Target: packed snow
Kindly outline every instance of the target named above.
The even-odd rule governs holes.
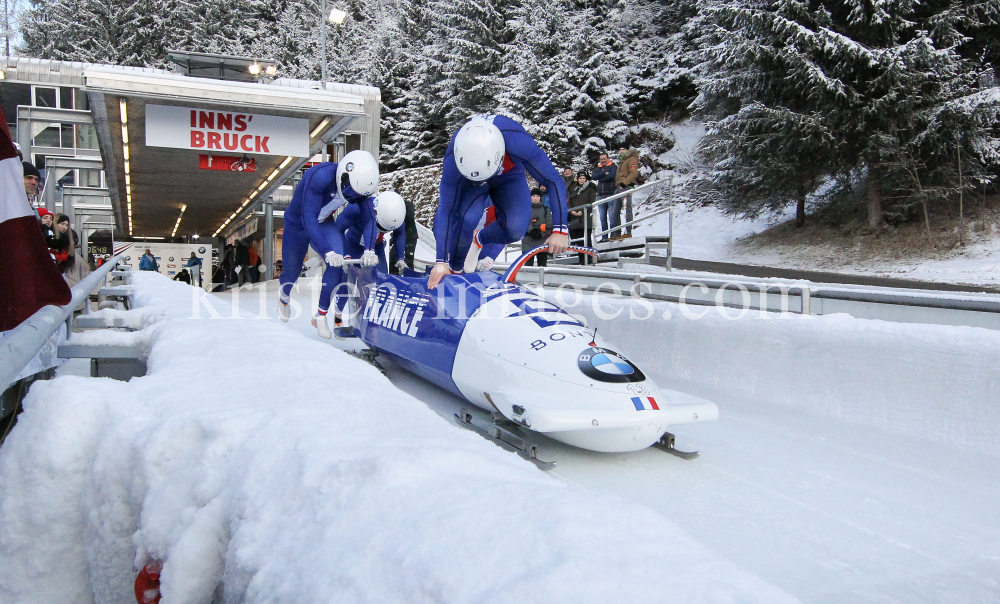
[[[797,600],[688,536],[672,518],[613,494],[572,485],[459,428],[401,390],[371,366],[263,317],[275,299],[267,289],[242,301],[240,310],[212,295],[150,272],[134,275],[142,330],[132,333],[74,334],[102,342],[125,339],[148,346],[148,375],[126,382],[67,375],[32,385],[18,423],[0,450],[0,601],[7,603],[130,603],[136,570],[151,560],[163,560],[162,604],[225,602],[657,602],[791,602]]]
[[[568,483],[621,496],[657,511],[719,554],[808,603],[962,603],[1000,600],[1000,468],[1000,416],[996,409],[1000,388],[993,369],[1000,357],[1000,333],[977,328],[887,323],[840,316],[812,317],[750,313],[736,319],[725,318],[713,307],[703,318],[692,319],[707,309],[600,297],[603,316],[622,311],[616,320],[600,319],[590,298],[567,309],[579,314],[628,354],[658,385],[715,401],[721,408],[718,423],[674,428],[679,448],[703,451],[699,459],[687,462],[653,449],[627,454],[601,454],[578,450],[538,436],[539,457],[559,463],[550,474]],[[447,418],[467,403],[385,361],[392,382]],[[240,295],[241,308],[272,314],[277,294],[269,289],[266,297]],[[321,342],[304,313],[287,326]],[[569,292],[553,300],[570,306],[574,301]],[[329,342],[335,347],[357,346],[349,340]],[[308,294],[298,297],[308,308]],[[740,313],[725,308],[728,318]],[[680,558],[684,553],[665,543]]]

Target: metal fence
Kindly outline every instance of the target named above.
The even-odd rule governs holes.
[[[14,329],[4,332],[4,337],[0,341],[0,391],[5,390],[19,379],[19,375],[56,332],[65,324],[69,333],[74,312],[85,305],[91,293],[104,283],[109,273],[118,263],[119,256],[112,258],[71,289],[72,299],[70,303],[60,307],[51,305],[43,307]]]

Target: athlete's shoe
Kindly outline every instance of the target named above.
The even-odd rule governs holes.
[[[329,327],[326,319],[326,315],[322,314],[317,314],[312,318],[311,323],[317,330],[319,336],[326,339],[331,339],[333,335]]]
[[[488,257],[479,260],[476,266],[476,272],[485,272],[490,271],[494,263],[494,259]]]
[[[335,327],[336,328],[338,328],[342,326],[342,317],[341,313],[335,313],[334,321]]]
[[[277,312],[279,318],[282,322],[287,323],[290,317],[290,304],[283,302],[279,299],[278,307]]]

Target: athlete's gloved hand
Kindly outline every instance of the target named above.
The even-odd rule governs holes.
[[[362,255],[360,259],[360,263],[362,267],[370,267],[378,265],[378,257],[373,250],[366,250]]]
[[[325,255],[325,260],[328,265],[332,267],[337,268],[344,266],[344,256],[338,253],[331,251]]]
[[[401,274],[403,274],[401,273],[409,267],[405,261],[401,259],[396,262],[395,266],[400,273]]]
[[[476,266],[476,272],[483,272],[491,270],[494,263],[494,259],[487,257],[479,260]]]

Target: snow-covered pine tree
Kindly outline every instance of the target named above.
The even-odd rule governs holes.
[[[498,94],[510,37],[505,10],[508,5],[501,0],[437,0],[431,5],[437,14],[438,21],[434,30],[437,40],[431,51],[437,79],[431,84],[435,101],[440,105],[435,112],[442,115],[447,133],[455,131],[472,115],[479,113],[491,113],[497,109]]]
[[[143,66],[160,64],[165,56],[165,44],[171,40],[170,23],[163,17],[168,14],[162,0],[141,4],[123,0],[109,0],[102,2],[91,0],[34,0],[22,16],[21,27],[22,44],[19,51],[30,56],[60,60],[109,63],[123,65]]]
[[[521,122],[542,148],[556,164],[561,166],[572,165],[583,149],[580,130],[575,126],[576,116],[572,104],[575,97],[573,88],[567,82],[571,33],[565,27],[569,22],[565,4],[543,0],[527,0],[515,9],[515,17],[510,21],[513,32],[513,39],[499,98],[499,111]]]
[[[731,211],[748,214],[775,207],[785,195],[802,203],[798,184],[804,180],[807,193],[827,180],[834,183],[829,195],[861,191],[867,202],[869,227],[878,230],[884,219],[883,198],[904,199],[926,194],[925,187],[933,182],[939,191],[954,185],[956,171],[943,169],[954,162],[958,141],[982,138],[983,104],[977,105],[980,117],[949,120],[955,129],[948,131],[936,126],[944,108],[959,109],[961,97],[976,92],[980,66],[955,52],[956,37],[943,35],[936,40],[933,31],[947,32],[941,21],[954,20],[955,5],[914,4],[911,0],[848,0],[814,5],[791,0],[764,2],[757,0],[707,1],[701,6],[709,25],[701,42],[707,57],[701,68],[699,107],[708,114],[723,116],[706,139],[705,152],[717,161],[717,181],[726,192]],[[793,186],[781,175],[794,175],[795,197],[788,192]],[[977,11],[959,11],[967,21]],[[802,168],[802,155],[813,161]]]
[[[842,94],[841,84],[816,68],[815,57],[823,55],[826,37],[815,33],[821,28],[813,14],[797,1],[773,3],[740,0],[702,6],[708,21],[700,39],[706,50],[699,81],[700,95],[696,102],[704,115],[718,119],[703,142],[702,153],[715,168],[710,178],[721,193],[721,205],[726,212],[754,218],[764,212],[778,212],[791,202],[796,203],[798,224],[804,224],[806,196],[814,191],[829,175],[835,173],[836,137],[824,115]]]

